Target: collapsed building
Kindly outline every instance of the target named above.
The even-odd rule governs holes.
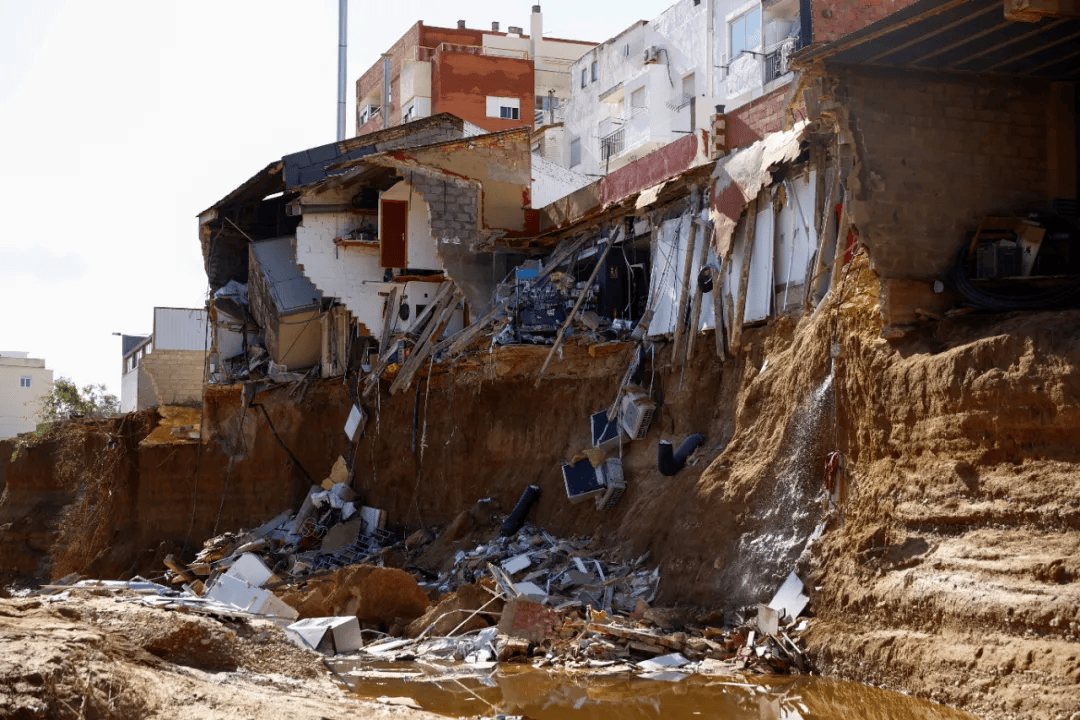
[[[98,566],[130,568],[141,549],[172,541],[177,553],[225,528],[255,526],[299,503],[338,458],[359,504],[386,512],[387,533],[397,538],[439,525],[448,555],[485,544],[525,491],[535,486],[534,525],[565,535],[587,535],[636,557],[648,551],[659,569],[658,602],[730,607],[763,600],[797,569],[820,619],[809,633],[809,653],[824,667],[878,682],[866,667],[904,667],[899,686],[925,688],[928,666],[944,678],[934,692],[961,705],[972,672],[1008,688],[1033,681],[1030,674],[1000,675],[1009,662],[1038,670],[1044,655],[1061,666],[1047,670],[1043,702],[1071,708],[1056,679],[1075,676],[1076,502],[1070,489],[1076,461],[1075,312],[1077,17],[1061,3],[1008,0],[906,1],[876,4],[854,19],[842,2],[801,1],[796,76],[760,90],[758,98],[638,158],[629,152],[591,183],[535,154],[537,136],[524,129],[488,133],[450,115],[437,115],[281,158],[200,215],[200,235],[211,291],[212,340],[202,440],[185,448],[133,447],[154,488],[153,508],[117,525],[133,538],[96,556]],[[50,551],[38,532],[16,526],[1,534],[0,553],[19,542],[42,555]],[[946,631],[961,661],[937,656],[935,633]],[[8,506],[22,512],[33,504],[9,482]],[[130,494],[109,494],[107,503],[136,505]],[[10,566],[32,572],[38,555]]]

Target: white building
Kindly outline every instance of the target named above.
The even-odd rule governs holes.
[[[53,371],[46,368],[44,359],[29,358],[28,352],[0,351],[0,440],[12,438],[21,433],[32,431],[36,427],[44,398],[53,390]]]
[[[571,68],[572,99],[562,109],[562,121],[537,129],[532,150],[566,167],[588,175],[604,175],[686,135],[712,130],[712,118],[720,104],[729,113],[791,82],[792,74],[787,71],[787,57],[799,46],[802,29],[799,0],[681,0],[650,21],[640,21],[584,55]]]
[[[124,336],[122,381],[121,386],[121,412],[130,412],[160,405],[189,405],[201,403],[205,361],[208,352],[207,313],[206,309],[156,307],[154,311],[153,335],[147,336]]]

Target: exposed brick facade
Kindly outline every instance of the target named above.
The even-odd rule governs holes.
[[[917,0],[812,0],[812,22],[813,42],[831,42],[862,28],[914,3]]]
[[[788,96],[792,89],[791,85],[785,85],[731,112],[726,114],[728,147],[731,151],[748,146],[761,139],[767,134],[784,130],[784,114],[788,100]],[[793,110],[797,119],[804,119],[806,114],[804,103],[801,94]]]
[[[156,397],[156,404],[171,405],[188,405],[201,403],[203,382],[205,354],[201,351],[169,350],[154,349],[153,353],[144,357],[141,366],[150,380]]]
[[[1047,108],[1050,97],[1050,86],[1033,81],[1017,82],[956,78],[910,73],[890,73],[850,69],[838,75],[837,102],[849,109],[852,127],[862,165],[852,182],[859,233],[870,249],[875,269],[886,278],[929,279],[941,277],[953,263],[958,246],[985,215],[1018,212],[1045,199],[1047,192]]]

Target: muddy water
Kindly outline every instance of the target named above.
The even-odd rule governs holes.
[[[407,698],[424,710],[452,717],[523,715],[536,720],[632,720],[636,719],[697,720],[708,718],[727,720],[974,720],[969,714],[912,697],[847,682],[810,678],[775,680],[692,676],[653,681],[624,675],[580,677],[529,668],[499,670],[491,674],[403,665],[358,671],[363,676],[345,675],[356,694],[367,699]]]

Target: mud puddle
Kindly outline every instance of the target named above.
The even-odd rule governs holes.
[[[644,679],[623,674],[581,676],[526,667],[518,669],[417,664],[352,667],[341,663],[336,666],[358,697],[391,703],[393,698],[407,698],[413,705],[427,711],[453,717],[523,715],[536,720],[630,720],[635,719],[696,720],[714,718],[725,720],[834,720],[841,718],[876,720],[972,720],[975,716],[923,700],[854,683],[816,678],[732,678],[668,675],[659,679]]]

